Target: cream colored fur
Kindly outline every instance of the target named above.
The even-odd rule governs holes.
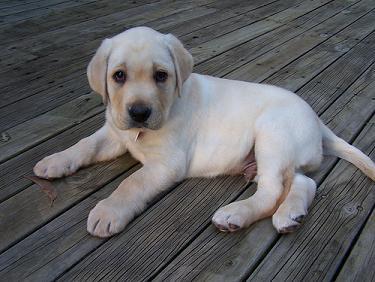
[[[222,231],[234,231],[248,226],[259,219],[273,215],[273,223],[278,232],[289,232],[298,227],[314,197],[316,186],[313,180],[303,175],[304,170],[318,167],[322,159],[323,147],[329,152],[344,157],[355,164],[374,180],[375,164],[361,152],[337,137],[325,127],[307,103],[289,91],[273,86],[223,79],[192,73],[193,58],[174,35],[165,35],[145,27],[131,29],[103,42],[88,67],[88,76],[91,87],[102,96],[107,105],[105,125],[97,132],[64,151],[41,160],[34,168],[35,175],[45,178],[53,178],[71,174],[80,168],[99,161],[110,160],[128,151],[143,164],[142,168],[124,180],[109,197],[99,202],[88,216],[87,230],[94,236],[107,237],[119,232],[141,211],[152,198],[175,183],[189,177],[209,177],[236,172],[240,174],[246,155],[254,148],[258,168],[256,180],[258,184],[258,190],[251,198],[236,202],[219,209],[213,216],[213,223]],[[134,124],[128,113],[129,106],[140,101],[153,109],[146,123],[141,126]],[[154,75],[157,70],[168,72],[168,79],[162,83],[155,82]],[[119,70],[126,72],[126,82],[122,84],[114,81],[113,74]]]

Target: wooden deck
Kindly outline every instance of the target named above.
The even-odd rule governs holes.
[[[51,207],[45,192],[23,176],[31,174],[33,165],[42,157],[66,148],[99,128],[104,122],[101,98],[90,91],[85,74],[86,66],[101,40],[133,26],[144,25],[177,35],[191,51],[195,59],[195,71],[222,77],[275,84],[296,92],[307,101],[335,133],[357,146],[375,160],[375,0],[219,0],[162,0],[158,1],[144,0],[129,1],[119,0],[5,0],[0,2],[0,83],[1,87],[0,112],[0,281],[99,280],[117,280],[130,281],[153,280],[267,281],[273,279],[277,281],[301,280],[308,281],[375,281],[375,185],[353,166],[342,160],[327,158],[314,178],[319,184],[318,192],[306,222],[298,232],[288,235],[280,235],[275,232],[269,219],[261,221],[248,229],[234,234],[219,233],[210,222],[211,216],[222,205],[254,194],[255,185],[246,185],[243,177],[220,177],[213,179],[192,179],[183,182],[155,201],[119,235],[109,239],[92,238],[86,231],[86,220],[89,211],[99,200],[107,196],[121,181],[141,166],[129,155],[82,170],[72,176],[54,182],[58,196]]]

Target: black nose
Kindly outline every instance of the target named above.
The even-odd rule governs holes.
[[[148,107],[142,104],[135,104],[131,106],[128,109],[129,114],[132,119],[137,122],[144,122],[148,119],[151,114],[151,108]]]

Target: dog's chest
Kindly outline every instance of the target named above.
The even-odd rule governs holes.
[[[133,157],[139,161],[144,164],[151,156],[155,156],[160,155],[161,151],[163,151],[162,140],[161,140],[155,136],[149,136],[150,134],[145,133],[140,135],[130,136],[126,141],[126,147]]]
[[[142,163],[145,163],[146,159],[146,155],[144,151],[139,144],[136,144],[136,142],[128,142],[127,144],[127,148],[131,155],[136,159]]]

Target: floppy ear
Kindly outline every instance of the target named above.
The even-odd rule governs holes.
[[[87,68],[87,75],[90,86],[93,90],[101,95],[103,99],[103,103],[106,104],[108,99],[107,81],[107,77],[108,59],[111,49],[112,43],[111,39],[105,39],[101,44],[94,56],[91,60]]]
[[[178,96],[180,96],[182,89],[182,85],[192,72],[193,66],[193,58],[191,54],[185,49],[183,45],[176,37],[171,34],[166,34],[165,37],[167,45],[175,66],[176,80],[176,85]]]

